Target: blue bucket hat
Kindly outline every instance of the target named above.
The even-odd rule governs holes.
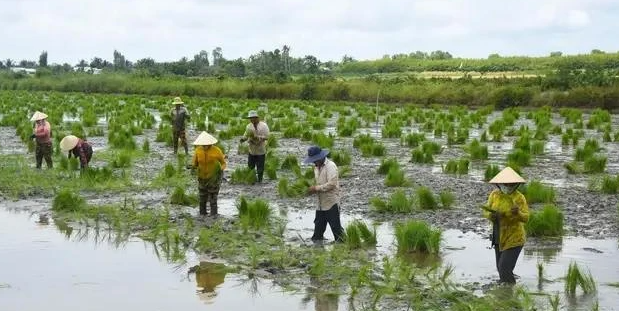
[[[304,163],[307,164],[313,163],[316,161],[324,159],[329,153],[329,151],[325,149],[321,149],[320,147],[316,146],[312,146],[308,148],[308,156],[305,158]]]

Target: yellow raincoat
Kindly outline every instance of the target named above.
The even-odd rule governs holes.
[[[510,194],[505,194],[496,188],[489,196],[487,206],[490,210],[496,211],[499,215],[499,251],[503,251],[515,247],[524,245],[526,240],[526,235],[524,225],[529,220],[529,211],[525,196],[517,190]],[[519,210],[517,215],[512,214],[511,209],[514,205],[518,206]],[[483,210],[484,217],[493,221],[490,212]]]

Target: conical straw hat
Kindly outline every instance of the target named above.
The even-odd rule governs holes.
[[[173,101],[173,105],[175,105],[184,104],[184,103],[181,99],[180,97],[175,97]]]
[[[42,112],[36,111],[31,118],[30,121],[35,121],[42,120],[48,118],[48,116]]]
[[[197,138],[194,142],[193,145],[213,145],[217,143],[218,141],[216,138],[209,134],[205,131],[203,131]]]
[[[526,181],[517,173],[510,167],[506,167],[493,178],[489,181],[489,183],[494,184],[501,184],[506,183],[504,184],[515,183],[526,183]]]
[[[61,140],[60,145],[61,150],[66,151],[68,151],[74,148],[77,144],[79,140],[79,138],[73,135],[70,135],[66,136]]]

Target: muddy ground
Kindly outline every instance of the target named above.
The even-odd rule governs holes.
[[[530,180],[535,179],[554,186],[557,191],[557,203],[563,208],[566,218],[565,224],[568,235],[596,238],[618,237],[617,196],[588,191],[589,175],[569,175],[563,165],[572,159],[574,148],[560,145],[560,136],[552,135],[546,145],[546,154],[534,158],[532,167],[524,167],[524,174]],[[421,219],[444,229],[454,229],[486,235],[488,228],[487,221],[480,217],[479,206],[485,202],[492,187],[483,181],[484,162],[472,162],[469,175],[459,177],[442,173],[440,165],[448,160],[466,155],[461,146],[446,147],[445,138],[435,139],[444,146],[443,152],[435,158],[436,163],[429,166],[410,163],[410,148],[400,145],[399,139],[381,139],[387,147],[387,156],[397,158],[414,186],[426,185],[437,193],[447,188],[457,197],[454,209],[416,212],[406,217]],[[338,138],[334,149],[347,149],[353,156],[350,174],[340,180],[342,191],[342,206],[343,214],[368,220],[389,221],[403,219],[402,215],[380,214],[373,211],[368,200],[374,196],[386,197],[396,189],[384,186],[384,176],[377,174],[376,170],[380,163],[380,158],[364,158],[352,145],[352,138]],[[277,182],[266,178],[262,184],[250,185],[234,185],[225,181],[221,188],[220,199],[234,199],[242,194],[253,197],[262,197],[276,205],[291,211],[300,210],[312,210],[316,203],[315,197],[293,198],[280,198],[277,192]],[[177,159],[172,153],[172,148],[155,141],[157,132],[156,126],[151,130],[145,130],[143,135],[135,136],[139,147],[146,138],[150,143],[151,152],[146,158],[135,161],[131,170],[133,182],[144,185],[157,176],[167,162],[176,163]],[[169,194],[161,190],[143,190],[136,193],[128,189],[121,196],[117,194],[91,195],[86,193],[88,200],[94,203],[108,203],[117,202],[127,196],[137,201],[139,205],[152,206],[165,204]],[[21,154],[32,159],[34,167],[34,157],[16,135],[14,129],[3,127],[0,131],[0,154]],[[288,154],[294,154],[301,160],[310,142],[293,139],[282,139],[281,133],[273,132],[279,138],[279,146],[275,149],[281,158]],[[490,158],[487,162],[502,165],[511,148],[512,137],[506,137],[503,143],[488,142]],[[239,146],[238,139],[224,141],[228,149],[228,168],[225,174],[228,178],[235,168],[246,165],[246,156],[236,153]],[[617,143],[602,143],[608,158],[607,173],[619,174],[619,156]],[[107,163],[97,158],[97,153],[107,149],[107,138],[94,136],[91,141],[95,150],[92,165],[101,167]],[[359,130],[374,135],[380,139],[380,132],[376,128]],[[192,142],[199,133],[191,128],[188,132],[188,142]],[[602,141],[598,132],[586,130],[586,137],[596,137]],[[470,138],[479,137],[480,130],[472,130]],[[197,186],[193,185],[188,189],[188,193],[197,193]],[[533,125],[527,120],[521,119],[518,124]],[[286,172],[278,172],[279,177],[286,176]],[[191,146],[190,154],[186,161],[191,161]],[[532,205],[533,210],[542,205]],[[412,128],[405,130],[414,131],[419,129]]]

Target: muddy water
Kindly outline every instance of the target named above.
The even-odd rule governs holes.
[[[198,284],[193,274],[188,277],[186,265],[181,267],[158,260],[151,245],[135,239],[117,245],[107,240],[104,233],[97,238],[93,235],[86,235],[76,229],[55,225],[52,220],[40,222],[38,216],[23,212],[7,212],[4,207],[0,207],[0,309],[4,311],[117,310],[121,311],[152,310],[235,310],[250,308],[257,310],[314,310],[313,302],[307,305],[302,302],[304,296],[285,294],[270,286],[269,281],[246,282],[245,277],[229,273],[212,279],[209,285]]]

